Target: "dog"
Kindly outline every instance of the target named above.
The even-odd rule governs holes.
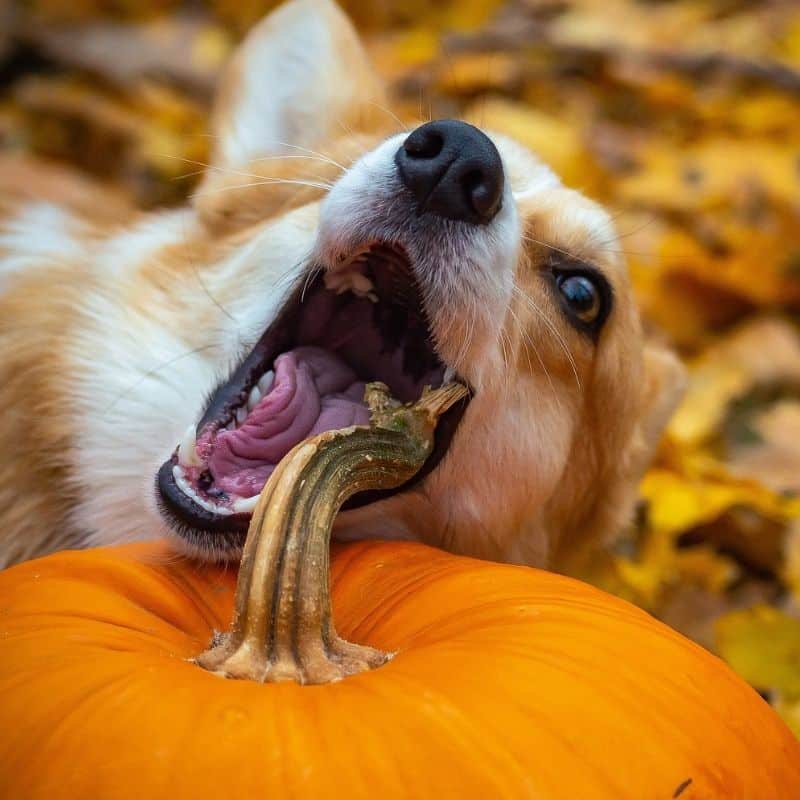
[[[455,120],[435,120],[404,129],[386,108],[383,89],[348,18],[330,0],[288,0],[252,30],[222,75],[212,114],[213,156],[192,201],[184,208],[141,214],[119,198],[59,170],[5,156],[0,171],[0,567],[65,547],[86,547],[167,536],[189,555],[214,561],[238,558],[257,495],[280,458],[299,441],[319,431],[366,422],[364,382],[382,379],[400,400],[413,401],[426,386],[459,379],[470,389],[470,399],[448,413],[437,429],[435,451],[418,477],[395,492],[355,499],[336,519],[336,538],[416,539],[454,552],[500,561],[560,568],[608,539],[630,520],[641,475],[682,392],[683,368],[669,349],[646,340],[610,217],[600,206],[563,184],[532,152],[505,136]]]

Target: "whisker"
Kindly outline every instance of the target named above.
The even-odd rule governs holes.
[[[273,285],[276,289],[280,288],[288,283],[298,277],[297,272],[303,263],[308,261],[310,257],[310,253],[306,253],[283,272],[273,279]],[[310,278],[308,275],[306,279],[310,284]],[[317,268],[324,269],[321,265]],[[306,292],[304,287],[303,294]]]
[[[174,176],[169,180],[175,181],[182,180],[204,174],[208,171],[204,168],[200,169]]]
[[[355,135],[351,127],[339,116],[338,116],[336,121],[338,125],[345,134],[349,137],[354,137]]]
[[[196,164],[203,168],[172,177],[171,180],[180,180],[204,174],[209,170],[247,177],[259,178],[264,177],[256,173],[243,172],[215,165],[207,164],[176,156],[165,154],[165,157],[174,158],[182,161],[186,163]],[[253,164],[265,161],[295,159],[300,159],[332,164],[338,168],[341,169],[338,165],[327,159],[312,155],[298,154],[283,154],[285,155],[264,156],[252,161]]]
[[[545,241],[528,235],[522,234],[521,239],[534,243],[546,248],[560,253],[576,261],[586,261],[585,257],[571,252]],[[642,256],[652,255],[653,254],[620,249],[613,249],[602,246],[623,237],[615,236],[614,237],[601,243],[593,249],[595,250],[616,255],[629,256],[635,255]],[[638,231],[634,231],[627,235],[631,235]],[[643,224],[642,228],[646,227]]]
[[[314,155],[341,169],[342,171],[346,171],[346,167],[325,154],[305,147],[275,140],[268,144],[275,144],[292,149]]]
[[[619,239],[626,238],[637,233],[655,223],[658,219],[656,215],[652,214],[649,219],[645,220],[643,223],[632,230],[625,233],[618,234],[617,238]]]
[[[369,104],[375,106],[380,110],[384,112],[395,120],[401,128],[408,132],[409,130],[408,126],[403,123],[401,119],[393,112],[388,108],[380,104],[375,101],[369,101]]]
[[[208,163],[171,154],[154,154],[159,156],[173,159],[202,168],[202,171],[211,170],[217,172],[244,177],[259,179],[263,176],[257,174],[234,169]],[[190,175],[199,174],[196,172],[188,174]]]
[[[532,349],[545,375],[558,408],[562,410],[562,404],[560,394],[557,390],[551,375],[535,343],[516,314],[511,306],[509,306],[509,311],[519,334],[531,347],[526,349],[529,370],[533,372],[528,350]]]
[[[315,154],[304,154],[286,154],[265,156],[255,159],[250,163],[259,163],[265,161],[295,159],[302,159],[316,161],[334,166],[344,171],[345,167],[327,157]]]
[[[216,344],[209,344],[185,352],[161,363],[142,374],[140,378],[129,386],[116,396],[109,406],[103,412],[103,417],[110,412],[122,398],[142,384],[147,379],[155,376],[162,370],[184,359],[212,349],[218,348],[222,345]]]
[[[306,292],[309,286],[319,274],[323,271],[323,267],[320,265],[315,265],[308,273],[301,293],[300,302],[304,302]]]
[[[510,359],[508,353],[511,348],[511,344],[508,332],[506,331],[504,327],[500,327],[500,344],[502,352],[503,363],[506,368],[508,368],[510,364]]]
[[[565,255],[571,259],[578,261],[583,261],[584,258],[550,243],[536,238],[529,235],[524,234],[520,237],[526,241],[534,243]]]
[[[552,334],[561,347],[565,354],[571,367],[578,389],[583,390],[578,372],[577,365],[567,344],[562,336],[553,323],[538,305],[514,283],[512,290],[522,302],[527,303],[529,308],[536,313]]]
[[[528,369],[533,372],[530,356],[529,349],[532,349],[556,396],[555,388],[548,370],[534,341],[511,306],[509,306],[508,311],[511,316],[518,335],[530,346],[526,348],[526,355],[528,362]]]
[[[463,359],[466,359],[467,354],[471,351],[474,340],[476,323],[478,318],[480,303],[473,295],[470,300],[469,328],[467,336],[464,343],[465,345]]]
[[[268,178],[243,184],[221,187],[214,189],[196,192],[190,196],[192,199],[199,197],[237,189],[241,189],[265,185],[275,185],[280,184],[304,186],[303,187],[321,189],[327,191],[331,189],[333,184],[325,182],[321,183],[292,179]]]
[[[204,292],[216,307],[232,322],[236,323],[236,319],[211,292],[202,277],[195,261],[192,257],[191,252],[186,251],[186,259],[194,275]],[[186,232],[186,227],[184,224],[184,238],[188,239]]]
[[[477,313],[476,304],[474,298],[470,298],[469,305],[470,305],[469,312],[467,316],[468,320],[468,331],[464,339],[462,352],[459,355],[458,363],[462,364],[465,360],[472,346],[474,336]]]

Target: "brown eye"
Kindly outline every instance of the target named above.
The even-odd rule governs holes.
[[[560,274],[556,280],[558,288],[564,300],[568,312],[583,323],[590,326],[597,321],[602,311],[603,301],[601,293],[597,286],[591,278],[583,274]]]
[[[601,271],[590,263],[556,257],[552,257],[547,265],[549,269],[546,274],[552,291],[557,294],[556,298],[566,319],[575,329],[596,341],[612,310],[614,298],[614,293],[611,285]]]

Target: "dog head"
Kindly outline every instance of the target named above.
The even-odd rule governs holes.
[[[361,398],[364,382],[380,378],[404,401],[416,398],[424,386],[455,377],[469,386],[472,398],[441,424],[434,455],[417,481],[388,496],[364,498],[339,516],[335,535],[413,538],[479,557],[539,564],[559,562],[624,525],[635,501],[637,481],[681,392],[682,369],[669,352],[646,342],[611,219],[597,204],[568,188],[530,151],[507,137],[450,119],[404,127],[386,107],[381,87],[349,22],[329,0],[291,0],[264,19],[240,47],[223,78],[213,116],[214,156],[186,218],[192,243],[173,246],[172,273],[158,277],[159,288],[199,270],[203,287],[171,310],[167,324],[194,348],[199,369],[175,368],[181,397],[159,413],[188,428],[179,446],[158,471],[159,512],[185,545],[205,557],[233,557],[239,552],[255,498],[278,459],[297,441],[319,430],[367,421]],[[147,438],[169,449],[180,436],[166,442],[155,427]]]

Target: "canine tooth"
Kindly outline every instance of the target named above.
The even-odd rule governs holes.
[[[247,408],[241,407],[236,410],[236,421],[237,425],[242,425],[245,421],[247,417]]]
[[[233,504],[232,508],[235,513],[252,513],[256,506],[260,495],[256,495],[249,498],[238,498]]]
[[[443,379],[443,383],[446,384],[452,381],[455,377],[455,370],[451,367],[447,367],[444,373]]]
[[[254,386],[252,389],[248,398],[247,406],[249,410],[252,410],[258,403],[261,399],[261,394],[259,390],[258,386]]]
[[[262,376],[257,385],[262,397],[269,393],[274,383],[274,371],[269,370]]]
[[[178,465],[173,468],[173,476],[180,489],[186,494],[190,496],[194,494],[194,493],[184,475],[183,471]]]
[[[178,449],[178,460],[181,465],[186,466],[200,466],[202,462],[197,453],[196,446],[196,429],[194,425],[190,425],[186,430],[180,443]]]

